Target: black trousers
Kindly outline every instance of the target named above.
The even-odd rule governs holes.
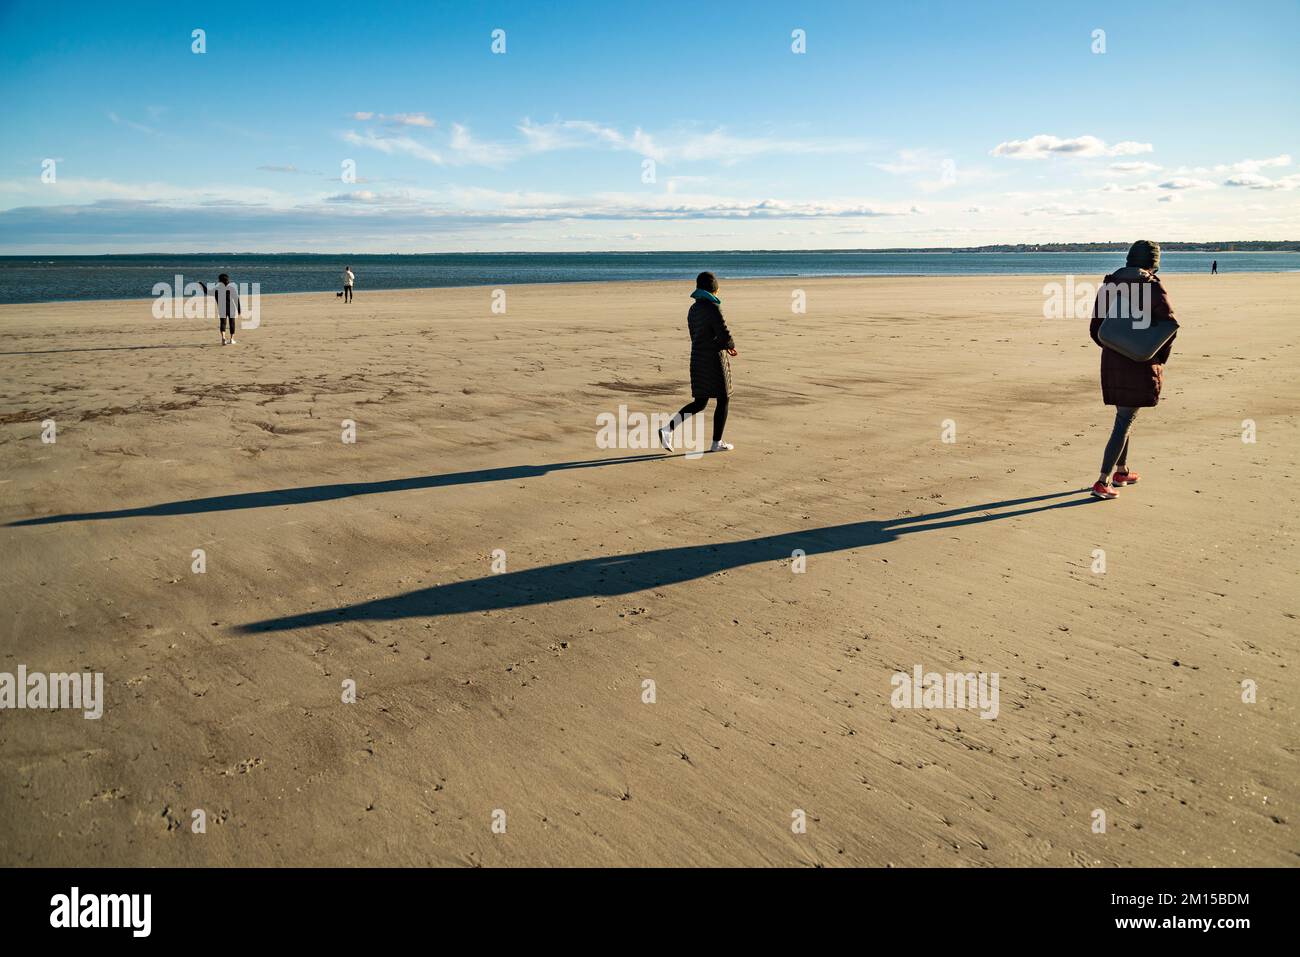
[[[353,287],[350,285],[346,285],[344,288],[344,301],[348,302],[352,301],[353,291]]]
[[[713,422],[713,442],[721,441],[726,422],[729,409],[729,399],[725,397],[717,397]],[[697,397],[681,408],[668,425],[670,432],[680,422],[691,415],[703,411],[710,399]]]
[[[225,333],[228,325],[229,333],[233,339],[237,318],[233,316],[227,317],[222,316],[219,320],[221,333]]]

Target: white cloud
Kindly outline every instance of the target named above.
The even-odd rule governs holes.
[[[435,127],[435,122],[423,113],[400,113],[389,115],[380,115],[383,121],[392,125],[409,126],[431,128]]]
[[[324,201],[328,203],[352,203],[394,205],[400,204],[401,198],[399,194],[381,195],[369,190],[358,190],[350,192],[340,193],[325,197]]]
[[[1024,160],[1043,159],[1055,156],[1084,157],[1121,156],[1152,152],[1152,144],[1127,141],[1109,145],[1095,136],[1087,135],[1066,139],[1047,134],[1040,134],[1025,140],[1014,140],[1001,143],[991,151],[991,155]]]
[[[1216,188],[1216,184],[1208,180],[1185,177],[1176,177],[1159,184],[1159,189],[1172,190],[1209,189]]]
[[[1158,164],[1142,161],[1129,161],[1109,164],[1108,169],[1118,173],[1126,173],[1153,172],[1161,168]]]
[[[162,182],[125,183],[112,180],[60,176],[55,183],[41,183],[37,178],[0,181],[0,195],[15,196],[15,203],[29,202],[33,205],[55,201],[51,205],[73,203],[133,203],[142,205],[189,206],[215,200],[263,205],[287,206],[293,201],[283,194],[271,189],[260,187],[221,185],[198,187],[184,187]]]
[[[1072,217],[1098,215],[1105,214],[1107,210],[1097,208],[1081,207],[1073,207],[1058,203],[1054,203],[1025,210],[1023,215],[1044,215],[1067,216]]]
[[[1279,168],[1291,165],[1293,159],[1288,153],[1260,160],[1246,159],[1231,163],[1224,163],[1211,166],[1183,167],[1170,170],[1171,176],[1212,177],[1246,175],[1255,175],[1264,169]]]
[[[1123,184],[1108,183],[1100,189],[1103,192],[1148,192],[1153,191],[1158,188],[1157,184],[1149,182],[1137,182],[1139,183]]]
[[[1300,174],[1295,174],[1275,180],[1270,179],[1262,175],[1250,173],[1243,173],[1229,177],[1224,182],[1224,186],[1263,190],[1288,190],[1300,188]]]
[[[1255,189],[1274,189],[1279,187],[1278,183],[1264,176],[1255,174],[1242,174],[1231,177],[1224,181],[1225,186]]]
[[[1282,154],[1277,156],[1261,160],[1246,159],[1233,164],[1229,169],[1216,168],[1216,172],[1226,172],[1250,174],[1257,173],[1260,169],[1284,167],[1292,164],[1292,157],[1288,154]]]

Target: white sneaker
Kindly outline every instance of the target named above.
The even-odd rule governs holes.
[[[672,432],[665,427],[659,430],[659,436],[662,447],[667,451],[672,451],[671,437]]]
[[[236,344],[236,340],[232,338],[229,340],[229,344],[233,345]]]
[[[713,452],[729,451],[735,449],[733,444],[721,441],[714,441],[711,446],[710,451]]]

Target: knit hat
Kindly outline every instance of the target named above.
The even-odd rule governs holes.
[[[1132,244],[1127,254],[1126,266],[1147,269],[1155,269],[1159,266],[1160,252],[1160,247],[1157,242],[1146,240],[1138,240]]]

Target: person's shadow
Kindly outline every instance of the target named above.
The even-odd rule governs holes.
[[[366,482],[352,482],[213,496],[117,510],[61,514],[25,519],[8,523],[6,527],[17,527],[141,517],[163,517],[314,503],[366,495],[533,478],[556,472],[650,461],[663,461],[682,456],[686,453],[649,452],[621,457],[482,469],[462,472]]]
[[[376,600],[263,620],[239,627],[245,633],[281,631],[329,624],[347,620],[389,620],[489,611],[587,597],[624,595],[688,581],[746,565],[790,559],[796,548],[808,556],[887,543],[905,534],[983,523],[1091,503],[1090,497],[1046,504],[1032,504],[1086,493],[1086,488],[952,509],[943,512],[881,521],[867,521],[796,531],[732,542],[665,548],[614,556],[581,559],[415,590]],[[1033,505],[1008,512],[981,515],[989,509]]]

